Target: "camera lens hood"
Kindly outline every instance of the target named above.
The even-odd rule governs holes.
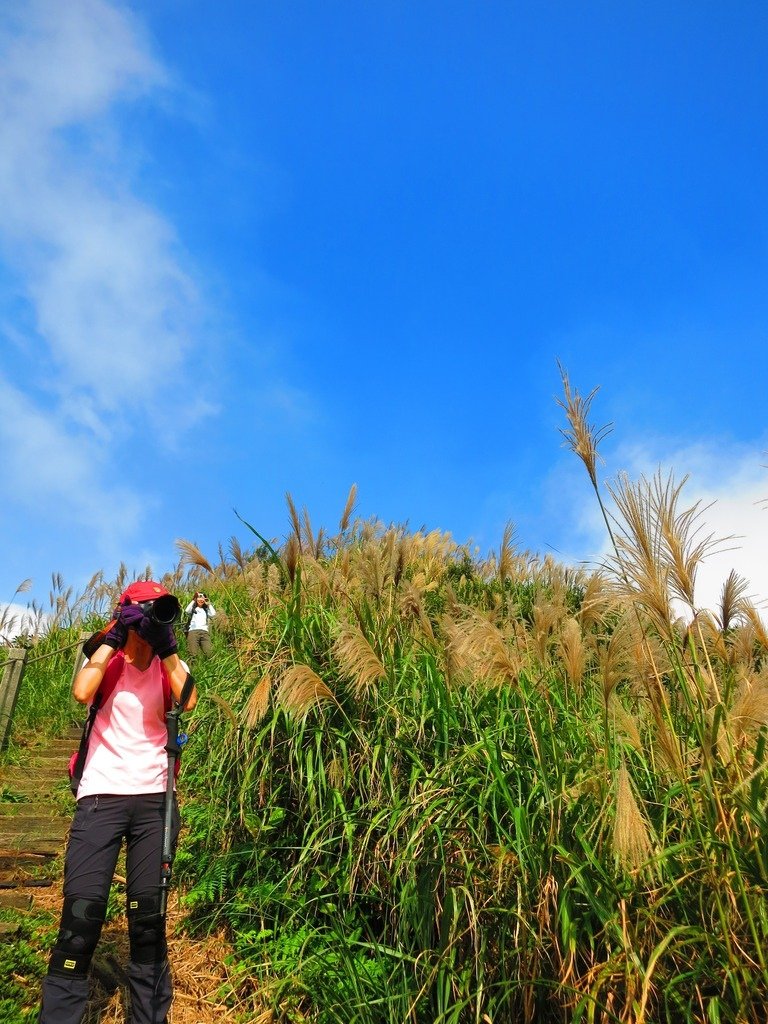
[[[181,613],[181,607],[177,598],[174,595],[168,594],[160,597],[152,601],[142,602],[142,606],[148,618],[157,625],[172,625],[179,617]]]

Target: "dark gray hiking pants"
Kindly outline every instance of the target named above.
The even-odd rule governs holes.
[[[190,658],[195,658],[202,653],[205,657],[210,657],[212,652],[212,647],[210,635],[208,629],[190,630],[187,634],[187,648]]]
[[[64,876],[64,899],[60,929],[43,984],[39,1024],[81,1024],[88,997],[88,969],[104,923],[110,887],[123,837],[126,841],[127,901],[130,959],[127,969],[131,1000],[130,1024],[165,1024],[172,998],[172,983],[167,958],[164,918],[159,913],[159,887],[165,794],[141,794],[133,796],[90,796],[78,801],[68,840]],[[175,847],[179,829],[179,814],[174,800],[173,841]]]

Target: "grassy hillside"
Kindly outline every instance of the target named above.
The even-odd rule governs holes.
[[[515,554],[508,535],[497,557],[480,564],[442,535],[424,536],[369,523],[358,524],[322,546],[299,518],[279,564],[255,560],[219,573],[217,602],[228,610],[231,634],[219,637],[186,762],[188,839],[178,865],[189,888],[186,905],[197,928],[227,922],[235,931],[244,983],[277,1020],[389,1022],[624,1020],[759,1020],[768,1003],[765,966],[765,757],[766,677],[759,669],[765,639],[754,613],[738,596],[721,623],[703,617],[687,629],[634,595],[625,580],[583,576]]]
[[[510,1024],[517,1021],[756,1022],[768,1017],[766,751],[768,636],[739,579],[729,577],[716,613],[695,612],[692,593],[697,567],[711,545],[673,480],[617,482],[607,523],[614,546],[613,562],[601,574],[582,574],[517,550],[510,527],[495,554],[482,560],[447,536],[352,520],[353,494],[333,537],[316,531],[289,499],[290,533],[278,551],[256,533],[257,548],[244,552],[235,541],[215,566],[188,543],[172,585],[179,592],[202,583],[219,611],[214,658],[194,666],[203,698],[192,717],[183,771],[186,831],[176,866],[192,933],[227,925],[235,939],[238,983],[222,996],[243,1020],[355,1024]],[[594,464],[601,434],[586,421],[590,401],[571,393],[565,380],[566,438],[587,469],[602,508]]]

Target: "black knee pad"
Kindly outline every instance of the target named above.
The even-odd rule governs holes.
[[[130,895],[127,900],[127,913],[131,960],[138,964],[157,963],[165,960],[167,956],[167,946],[165,934],[165,919],[160,912],[160,897],[158,893]]]
[[[49,965],[49,972],[64,977],[82,976],[86,975],[101,932],[106,913],[106,901],[84,899],[77,897],[65,897],[63,905],[61,924],[56,944],[51,954]]]

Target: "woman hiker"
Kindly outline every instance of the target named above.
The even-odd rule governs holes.
[[[165,1024],[171,1003],[172,992],[160,882],[168,767],[166,713],[171,694],[179,702],[189,672],[178,656],[173,627],[151,615],[154,602],[160,597],[178,603],[163,586],[151,580],[132,583],[121,596],[113,624],[74,679],[73,696],[83,705],[93,700],[106,676],[102,704],[93,721],[65,857],[63,903],[60,928],[43,985],[39,1024],[81,1024],[88,997],[88,969],[104,923],[111,883],[123,837],[126,841],[127,909],[130,957],[127,969],[131,1005],[130,1024]],[[179,829],[179,816],[174,795],[172,813],[172,840],[174,847]],[[192,709],[198,699],[193,687],[185,708]]]
[[[190,616],[187,637],[187,650],[190,658],[196,657],[201,652],[208,658],[211,653],[211,642],[209,632],[208,620],[216,616],[216,611],[205,593],[196,592],[192,600],[185,609],[185,614]]]

